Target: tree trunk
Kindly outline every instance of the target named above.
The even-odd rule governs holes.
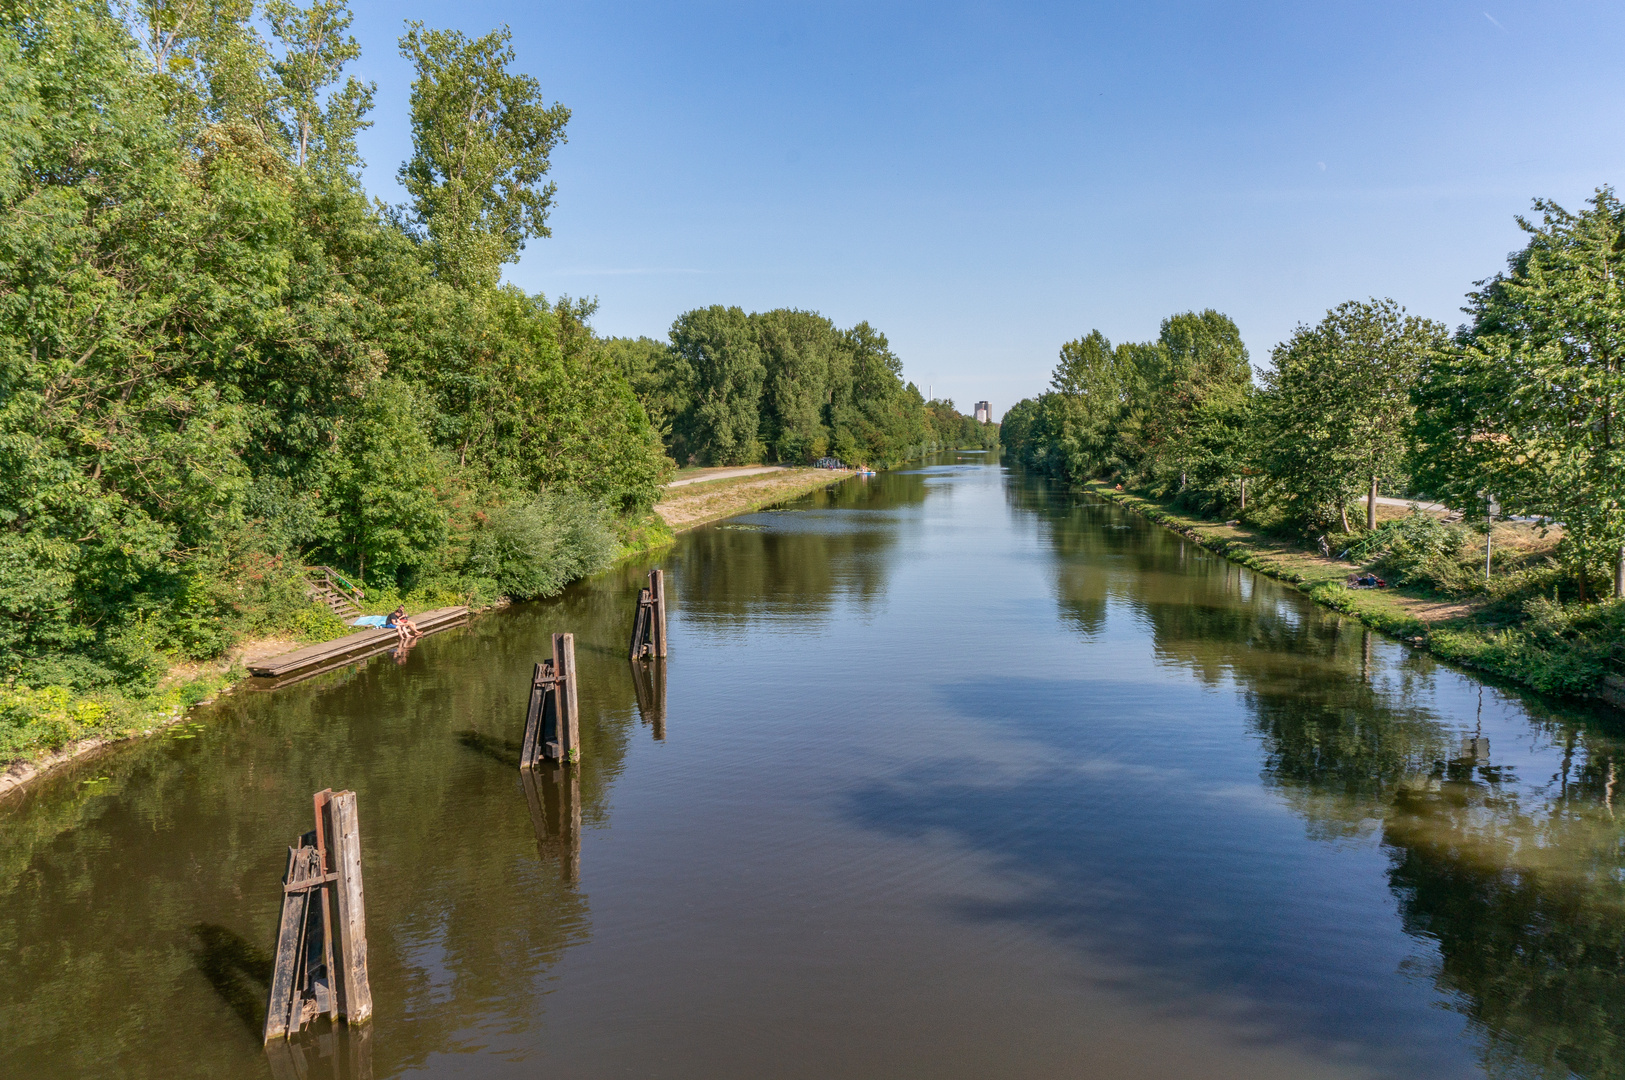
[[[1374,530],[1377,524],[1376,513],[1378,485],[1378,475],[1372,474],[1367,509],[1367,530]]]
[[[1613,594],[1616,599],[1625,597],[1625,544],[1619,548],[1614,581],[1614,590]]]
[[[1340,506],[1340,513],[1342,528],[1345,534],[1352,532],[1351,527],[1347,515],[1347,504]]]
[[[1246,495],[1247,481],[1246,477],[1242,477],[1240,481],[1240,509],[1246,509]]]

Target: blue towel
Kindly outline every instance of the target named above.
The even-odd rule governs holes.
[[[357,618],[351,625],[358,627],[373,627],[380,628],[384,627],[388,617],[384,615],[369,615]]]

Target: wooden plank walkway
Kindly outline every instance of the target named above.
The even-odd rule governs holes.
[[[298,673],[316,674],[305,670],[315,668],[323,670],[393,647],[399,641],[395,629],[367,628],[347,636],[254,662],[248,665],[249,674],[260,677],[278,678]],[[412,617],[414,623],[426,635],[461,624],[469,614],[466,606],[456,606],[428,611]]]

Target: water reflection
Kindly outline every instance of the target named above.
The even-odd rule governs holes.
[[[664,741],[666,733],[666,710],[667,682],[666,661],[659,658],[645,662],[632,661],[630,665],[639,714],[642,723],[652,728],[653,738],[657,741]]]
[[[372,1042],[373,1032],[371,1024],[366,1024],[353,1028],[343,1025],[329,1026],[322,1020],[317,1029],[291,1039],[276,1039],[265,1045],[266,1062],[273,1080],[373,1080]]]
[[[1118,613],[1149,629],[1157,654],[1214,687],[1233,686],[1261,743],[1263,780],[1308,824],[1311,836],[1331,842],[1376,834],[1390,859],[1388,881],[1406,929],[1424,951],[1406,966],[1427,974],[1447,1004],[1469,1018],[1481,1044],[1481,1064],[1491,1075],[1625,1076],[1625,831],[1614,810],[1625,743],[1614,718],[1489,689],[1501,756],[1492,761],[1484,714],[1484,689],[1410,651],[1262,584],[1250,573],[1098,500],[1062,500],[1033,484],[1011,487],[1012,505],[1037,517],[1054,554],[1056,603],[1064,619],[1095,635]]]
[[[562,881],[573,885],[579,880],[581,849],[581,809],[578,770],[568,766],[548,764],[520,774],[540,855],[544,861],[557,861]]]
[[[538,977],[591,932],[588,897],[576,887],[582,831],[606,820],[608,791],[623,765],[637,699],[624,654],[630,597],[643,568],[630,567],[548,604],[529,605],[422,642],[401,656],[352,666],[270,694],[236,694],[209,706],[199,723],[64,771],[0,808],[6,843],[0,845],[0,952],[10,960],[10,975],[0,985],[0,1030],[6,1031],[6,1071],[21,1075],[261,1075],[274,1066],[297,1075],[364,1075],[344,1039],[295,1044],[280,1058],[263,1055],[257,1031],[265,1016],[267,945],[274,940],[287,835],[303,829],[311,792],[332,786],[358,791],[367,892],[371,975],[377,1010],[370,1053],[379,1074],[391,1076],[468,1042],[476,1029],[528,1027],[544,1009]],[[555,628],[576,632],[582,686],[584,762],[564,780],[541,779],[542,833],[536,833],[516,764],[530,669]],[[172,1025],[161,1016],[211,1032],[176,1065]]]
[[[690,533],[673,553],[670,562],[677,585],[671,610],[713,629],[788,623],[807,629],[828,618],[840,601],[870,605],[882,595],[910,508],[922,504],[928,491],[926,475],[888,475],[884,484],[845,484],[819,492],[788,507],[744,516]]]
[[[1475,683],[1109,505],[1002,479],[996,470],[933,465],[685,536],[664,563],[672,591],[673,654],[666,663],[628,664],[626,642],[646,565],[629,565],[546,603],[521,605],[415,647],[269,694],[226,697],[190,726],[67,771],[0,809],[0,954],[12,961],[0,992],[5,1071],[26,1075],[361,1075],[364,1048],[374,1074],[593,1075],[1070,1075],[1097,1066],[1096,1045],[1119,1040],[1120,1075],[1615,1075],[1620,1071],[1621,851],[1618,732],[1607,720]],[[360,799],[376,1018],[365,1048],[322,1026],[268,1058],[258,1041],[286,838],[305,828],[311,791],[352,787]],[[523,777],[516,761],[532,667],[558,629],[576,633],[584,760]],[[1157,1055],[1172,1030],[1202,1067],[1178,1071]]]

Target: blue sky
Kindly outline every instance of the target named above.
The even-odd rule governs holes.
[[[369,191],[390,202],[402,199],[394,171],[411,150],[405,103],[412,72],[394,46],[406,18],[477,34],[508,23],[520,66],[573,111],[566,144],[553,155],[558,194],[551,239],[533,241],[506,278],[532,291],[600,298],[599,332],[662,337],[680,311],[712,303],[816,309],[844,326],[866,319],[887,334],[910,379],[961,406],[989,398],[996,412],[1043,389],[1061,342],[1099,328],[1115,341],[1151,338],[1167,313],[1215,306],[1237,320],[1257,366],[1294,327],[1346,299],[1379,294],[1455,326],[1464,292],[1522,243],[1514,219],[1538,195],[1577,205],[1598,185],[1625,180],[1625,3],[975,4],[837,4],[441,3],[357,3],[354,31],[365,51],[357,72],[379,83],[375,127],[362,137]]]

